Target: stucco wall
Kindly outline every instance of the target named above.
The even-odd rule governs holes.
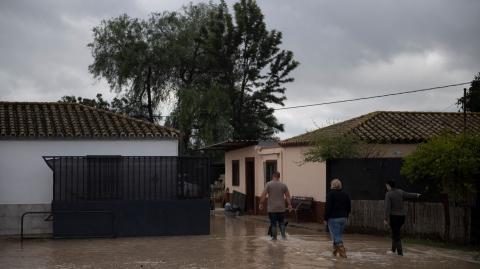
[[[134,141],[82,140],[62,141],[46,140],[23,141],[4,140],[0,142],[0,204],[44,204],[51,203],[52,197],[52,171],[46,164],[41,156],[56,155],[64,156],[105,155],[147,155],[176,156],[178,152],[177,140],[140,140]]]
[[[418,144],[372,144],[371,146],[373,150],[374,153],[376,153],[376,157],[383,157],[387,158],[392,157],[404,157],[410,154],[415,151],[418,146]]]
[[[255,157],[255,146],[251,146],[235,150],[225,152],[225,188],[229,188],[230,192],[237,191],[246,194],[245,175],[245,158],[250,157]],[[239,160],[239,186],[232,186],[232,160]]]
[[[313,197],[317,201],[324,202],[326,192],[325,188],[326,172],[325,162],[317,163],[307,163],[303,162],[304,154],[308,149],[308,147],[285,147],[283,150],[283,177],[292,195],[299,196]]]
[[[319,202],[325,202],[326,192],[326,165],[324,162],[314,163],[307,163],[303,162],[304,154],[311,147],[305,146],[299,147],[268,147],[264,148],[257,146],[252,146],[225,152],[225,186],[229,188],[231,192],[235,190],[244,193],[246,192],[245,185],[245,158],[251,157],[255,158],[255,195],[260,196],[265,184],[265,180],[264,163],[268,160],[277,160],[277,169],[282,175],[281,180],[288,185],[291,195],[312,197]],[[371,147],[375,157],[403,157],[415,151],[418,145],[414,144],[373,144]],[[239,186],[232,186],[232,160],[239,160],[239,166],[240,182]]]
[[[305,163],[302,161],[304,157],[304,153],[311,148],[307,146],[301,147],[283,147],[283,164],[283,176],[292,194],[295,195],[313,197],[316,201],[325,202],[326,192],[326,166],[325,162],[313,163]],[[416,144],[372,144],[371,146],[373,157],[404,157],[414,152],[418,145]]]

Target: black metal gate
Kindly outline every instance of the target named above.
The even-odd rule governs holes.
[[[52,210],[54,217],[53,229],[54,237],[88,237],[162,235],[187,235],[208,234],[210,225],[209,190],[210,163],[208,158],[157,156],[53,156],[55,157],[43,157],[53,172],[53,193]]]
[[[360,159],[333,159],[327,161],[327,178],[326,182],[328,191],[330,187],[330,180],[338,178],[342,181],[343,187],[350,195],[352,200],[383,200],[385,196],[385,182],[391,179],[396,181],[397,187],[413,192],[424,192],[423,186],[413,184],[400,174],[400,170],[404,160],[400,158],[364,158]]]

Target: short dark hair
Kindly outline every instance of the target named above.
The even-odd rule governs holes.
[[[388,184],[391,188],[395,188],[396,184],[394,180],[389,180],[385,183]]]
[[[272,173],[272,177],[280,178],[280,172],[276,171]]]

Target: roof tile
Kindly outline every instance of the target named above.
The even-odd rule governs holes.
[[[39,139],[46,138],[75,138],[82,139],[105,138],[128,138],[132,139],[139,138],[177,138],[179,134],[177,130],[161,126],[123,115],[79,104],[73,103],[9,102],[0,102],[0,139],[31,138]]]
[[[416,143],[423,142],[440,133],[445,130],[449,130],[460,134],[463,130],[463,113],[439,112],[405,112],[377,111],[342,122],[338,123],[281,141],[279,145],[286,146],[309,145],[317,135],[341,135],[351,133],[370,143]],[[476,133],[480,133],[480,113],[467,113],[467,130]]]

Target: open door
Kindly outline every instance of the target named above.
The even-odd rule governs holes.
[[[245,165],[246,193],[246,206],[245,211],[248,213],[254,213],[255,211],[255,159],[253,158],[246,158],[245,161]]]

